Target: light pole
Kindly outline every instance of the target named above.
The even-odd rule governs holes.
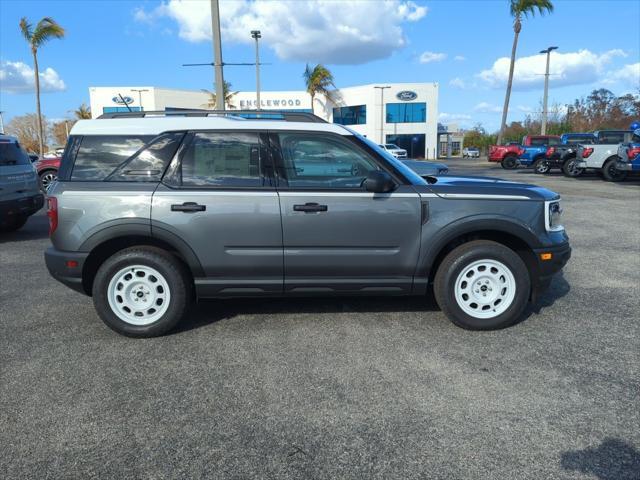
[[[4,130],[3,113],[5,112],[1,111],[0,112],[0,134],[4,134]]]
[[[251,35],[255,40],[255,52],[256,60],[255,58],[256,74],[256,88],[257,106],[257,110],[261,110],[260,89],[260,70],[259,65],[260,67],[259,58],[259,40],[261,37],[261,32],[258,30],[252,30]]]
[[[541,126],[541,135],[545,135],[546,133],[548,110],[547,103],[548,105],[548,86],[549,78],[550,56],[550,52],[559,48],[556,46],[551,46],[546,49],[539,52],[542,54],[546,54],[546,66],[544,88],[543,104],[543,108]]]
[[[384,144],[383,132],[384,126],[384,106],[383,95],[384,89],[391,88],[390,86],[374,86],[375,87],[373,88],[380,89],[381,95],[381,115],[380,136],[380,144]]]
[[[144,111],[142,103],[141,94],[143,92],[147,92],[150,90],[146,89],[131,89],[132,91],[137,92],[138,92],[139,102],[140,110],[143,111]]]
[[[225,109],[223,66],[221,43],[220,16],[219,13],[219,0],[211,0],[212,42],[213,40],[214,58],[215,84],[216,96],[216,109],[224,112]]]

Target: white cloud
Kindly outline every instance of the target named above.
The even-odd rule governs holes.
[[[624,65],[621,69],[608,72],[605,78],[605,83],[610,84],[619,82],[635,88],[640,88],[640,62],[637,63]]]
[[[606,72],[607,65],[616,57],[625,57],[626,53],[620,49],[610,50],[600,54],[584,49],[576,52],[561,53],[557,52],[552,53],[550,67],[550,85],[554,87],[593,83],[602,78]],[[546,55],[539,54],[531,56],[518,58],[515,64],[513,88],[517,90],[528,90],[541,88],[544,82],[544,76],[546,65]],[[507,83],[510,61],[509,57],[502,57],[495,61],[492,67],[479,73],[478,77],[485,81],[491,88],[503,88]]]
[[[456,55],[454,58],[454,60],[459,61],[464,61],[467,59],[464,56],[460,55]]]
[[[523,105],[519,105],[515,108],[521,112],[528,114],[534,113],[535,110],[532,107]]]
[[[452,113],[440,112],[438,118],[439,122],[446,122],[471,120],[473,118],[467,114],[456,113]]]
[[[467,85],[466,84],[464,80],[458,77],[456,77],[451,80],[450,79],[449,85],[453,87],[461,89],[465,89]]]
[[[439,53],[427,51],[426,51],[421,54],[419,59],[420,63],[425,63],[423,64],[434,62],[438,62],[444,60],[448,56],[444,53]]]
[[[485,102],[480,102],[475,106],[473,110],[480,113],[501,113],[502,111],[502,107]]]
[[[34,70],[28,65],[22,62],[4,61],[0,63],[0,90],[10,93],[29,93],[34,91],[35,87],[35,79]],[[53,68],[48,67],[39,72],[41,92],[51,92],[62,91],[66,89],[66,85]]]
[[[396,50],[405,46],[407,42],[403,29],[403,23],[418,21],[426,15],[428,10],[412,1],[398,0],[376,3],[357,1],[343,1],[339,3],[323,0],[302,0],[294,2],[259,0],[239,0],[222,3],[220,11],[223,41],[248,44],[253,42],[249,32],[256,29],[261,30],[263,44],[272,48],[280,59],[337,64],[361,64],[369,61],[388,57]],[[205,1],[169,0],[149,12],[139,9],[134,10],[134,17],[137,21],[151,23],[161,17],[172,18],[177,24],[180,37],[190,42],[210,41],[211,35],[210,3]]]

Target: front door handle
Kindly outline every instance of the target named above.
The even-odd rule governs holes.
[[[206,211],[206,205],[201,205],[194,202],[186,202],[182,204],[171,204],[171,211],[175,211],[188,213],[202,211]]]
[[[293,210],[308,213],[321,212],[325,212],[329,209],[327,205],[321,205],[317,203],[307,203],[303,205],[294,205]]]

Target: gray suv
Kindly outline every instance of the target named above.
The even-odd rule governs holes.
[[[30,216],[43,207],[44,196],[40,190],[39,178],[30,158],[27,153],[14,136],[0,135],[0,233],[14,231],[22,227]]]
[[[464,328],[478,330],[502,328],[519,321],[529,300],[534,300],[571,256],[568,238],[560,222],[561,208],[558,194],[537,186],[477,177],[430,177],[423,179],[378,145],[342,126],[325,122],[310,114],[278,112],[195,112],[114,114],[76,123],[68,140],[57,181],[47,193],[52,246],[44,253],[48,270],[58,281],[92,297],[98,314],[109,327],[122,334],[137,337],[158,336],[171,330],[184,318],[193,299],[233,297],[340,295],[425,295],[431,287],[439,305],[451,321]]]

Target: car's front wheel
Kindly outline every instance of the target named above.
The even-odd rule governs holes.
[[[434,292],[436,300],[441,309],[453,323],[463,328],[473,330],[487,330],[503,328],[512,325],[518,321],[523,313],[529,297],[531,285],[529,271],[520,257],[511,249],[494,241],[478,240],[463,244],[455,249],[446,256],[439,267],[434,280]]]
[[[511,169],[515,169],[518,165],[518,161],[516,157],[511,155],[506,157],[501,161],[501,164],[502,168],[509,170]]]
[[[612,182],[617,182],[622,181],[627,177],[627,172],[622,170],[618,170],[616,166],[617,161],[617,157],[608,159],[603,166],[602,171],[603,176],[605,180]]]
[[[191,283],[185,270],[179,261],[171,254],[157,247],[145,246],[125,249],[108,258],[99,268],[94,280],[92,293],[95,307],[99,315],[106,325],[118,333],[133,337],[153,337],[162,335],[170,331],[180,322],[187,312],[191,297]]]

